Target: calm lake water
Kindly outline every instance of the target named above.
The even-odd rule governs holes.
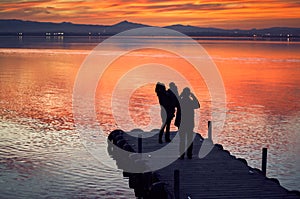
[[[128,188],[128,180],[122,177],[122,171],[112,169],[103,165],[90,155],[81,143],[79,134],[75,131],[72,110],[72,98],[73,88],[77,73],[81,65],[90,52],[103,38],[68,37],[56,38],[0,37],[0,177],[0,198],[35,198],[39,197],[68,198],[92,197],[109,198],[134,198],[134,192]],[[300,43],[291,41],[206,40],[196,39],[205,49],[214,61],[220,72],[225,86],[227,103],[226,119],[223,131],[217,135],[217,142],[238,157],[246,158],[250,166],[260,168],[261,162],[261,148],[268,147],[268,162],[267,175],[278,179],[284,187],[290,190],[300,190],[300,58]],[[95,95],[95,107],[99,123],[107,133],[116,128],[127,130],[138,128],[149,130],[145,127],[151,122],[158,129],[160,124],[159,114],[158,103],[153,83],[145,84],[131,93],[128,108],[130,116],[136,126],[132,127],[126,119],[116,122],[111,105],[112,92],[118,83],[132,67],[155,61],[163,64],[172,66],[189,80],[201,104],[199,125],[197,130],[202,136],[207,137],[207,121],[211,119],[211,100],[207,87],[201,78],[191,72],[183,58],[179,58],[162,51],[148,49],[129,53],[116,60],[104,74],[98,84]],[[149,74],[149,70],[138,70],[122,82],[140,82]],[[130,90],[124,83],[118,90],[120,97],[116,99],[116,106],[124,106],[122,96],[126,96]],[[117,45],[116,48],[101,52],[104,57],[125,49]],[[173,76],[180,92],[185,86],[184,82]],[[161,78],[158,73],[157,82]]]

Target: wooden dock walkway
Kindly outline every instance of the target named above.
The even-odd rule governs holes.
[[[208,155],[201,159],[198,157],[198,153],[203,141],[202,137],[198,133],[194,140],[193,159],[179,159],[175,152],[158,158],[172,158],[176,159],[173,163],[159,170],[155,171],[160,181],[166,183],[166,187],[169,193],[169,198],[178,198],[182,199],[189,198],[193,199],[208,198],[293,198],[299,198],[299,192],[295,191],[292,192],[287,190],[280,185],[277,179],[270,179],[264,176],[260,170],[249,167],[246,161],[233,156],[220,145],[215,145]],[[142,139],[142,152],[151,152],[163,147],[169,143],[158,144],[158,131],[145,132],[136,130],[123,134],[123,137],[132,148],[136,151],[138,151],[138,141],[137,136],[138,134],[144,137],[148,137]],[[179,190],[174,189],[174,171],[179,170]],[[176,135],[176,132],[171,132],[171,139]],[[173,155],[175,157],[169,157]],[[152,133],[153,135],[149,137]]]

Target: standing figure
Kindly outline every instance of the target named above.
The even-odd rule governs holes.
[[[175,107],[176,109],[176,115],[174,125],[178,127],[179,129],[181,118],[181,112],[179,100],[180,99],[177,86],[176,85],[174,82],[170,82],[169,84],[169,88],[168,91],[167,91],[171,98],[171,101],[173,108],[175,114]]]
[[[185,150],[187,146],[187,156],[190,160],[192,157],[193,143],[193,139],[194,119],[194,109],[196,109],[200,108],[200,106],[199,102],[194,94],[190,92],[190,89],[186,87],[187,88],[184,88],[180,96],[181,116],[181,120],[179,129],[180,141],[180,148],[179,150],[181,155],[179,159],[183,159],[185,155]]]
[[[156,85],[155,91],[157,94],[159,101],[160,106],[161,104],[161,111],[162,125],[159,134],[159,143],[162,143],[162,139],[164,131],[165,128],[166,130],[165,137],[165,141],[168,142],[170,142],[170,125],[172,120],[174,116],[175,109],[173,110],[171,103],[170,95],[167,93],[165,85],[162,83],[158,82]]]

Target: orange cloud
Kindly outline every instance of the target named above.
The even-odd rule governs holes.
[[[0,3],[0,19],[16,19],[57,22],[68,21],[75,23],[102,24],[113,24],[125,20],[152,25],[162,26],[180,23],[186,25],[204,26],[206,27],[211,26],[223,28],[257,28],[275,26],[282,26],[299,27],[300,17],[299,11],[300,7],[300,2],[291,0],[267,0],[263,1],[245,0],[218,0],[214,1],[204,0],[199,1],[189,0],[182,1],[158,0],[139,0],[134,2],[125,0],[100,1],[96,0],[85,1],[79,0],[43,0],[39,1],[31,0],[5,0]]]

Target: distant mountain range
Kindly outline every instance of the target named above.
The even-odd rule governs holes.
[[[10,19],[12,20],[0,20],[0,35],[44,35],[48,36],[63,35],[89,35],[93,36],[97,35],[113,35],[129,29],[145,27],[151,27],[148,25],[141,24],[125,21],[112,25],[95,25],[79,24],[75,24],[68,22],[57,23],[45,22],[26,21],[20,20]],[[176,25],[167,26],[163,27],[175,30],[190,36],[241,36],[274,37],[300,37],[300,28],[279,27],[275,27],[262,29],[251,29],[247,30],[233,29],[207,28],[192,26],[187,26],[178,24]]]

